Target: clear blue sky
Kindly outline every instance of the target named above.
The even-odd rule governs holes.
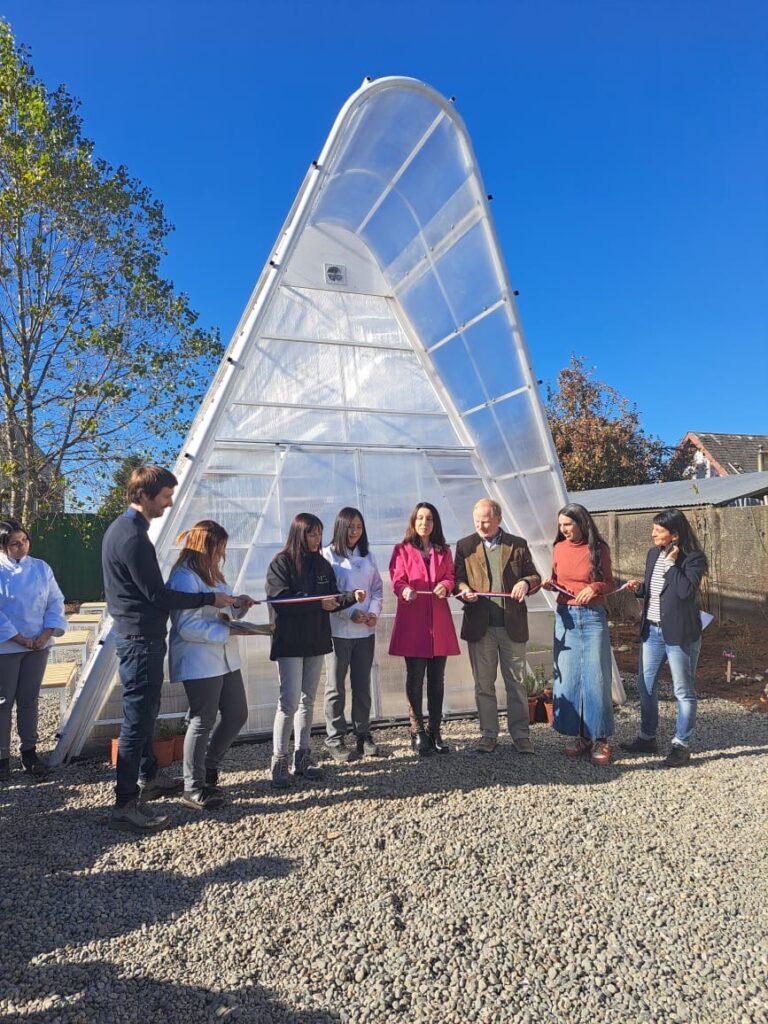
[[[187,294],[205,325],[218,325],[226,342],[237,322],[310,161],[317,156],[340,106],[367,74],[416,76],[456,99],[476,149],[520,307],[536,374],[552,382],[572,352],[584,355],[606,381],[638,405],[645,429],[672,444],[689,431],[768,433],[765,392],[768,356],[768,4],[759,0],[515,0],[346,2],[219,0],[0,0],[0,9],[19,41],[30,45],[37,73],[51,87],[63,82],[81,101],[86,133],[106,160],[124,164],[162,200],[174,225],[165,272]]]

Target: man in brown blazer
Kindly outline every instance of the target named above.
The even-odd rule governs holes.
[[[476,532],[458,541],[455,562],[455,592],[465,600],[461,637],[468,642],[468,651],[473,674],[481,737],[476,748],[479,752],[491,753],[497,745],[499,726],[495,682],[499,665],[506,690],[508,728],[518,753],[534,753],[530,738],[526,685],[526,644],[529,635],[525,599],[541,582],[526,541],[501,530],[502,511],[498,503],[484,497],[474,505],[473,518]],[[503,592],[505,597],[477,597],[482,592]]]

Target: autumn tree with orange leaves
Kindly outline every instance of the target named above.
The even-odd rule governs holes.
[[[654,482],[672,477],[674,473],[669,462],[670,450],[657,438],[647,435],[641,425],[637,407],[619,394],[613,387],[594,378],[595,368],[586,366],[585,357],[572,355],[570,364],[558,373],[556,390],[547,385],[546,408],[549,425],[560,461],[567,490],[571,492]]]

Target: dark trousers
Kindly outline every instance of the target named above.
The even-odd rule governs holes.
[[[38,702],[41,685],[49,655],[49,650],[25,651],[20,648],[19,653],[0,655],[0,759],[6,759],[10,757],[12,710],[15,703],[17,727],[22,754],[35,749],[37,741],[38,713]]]
[[[374,656],[375,638],[373,634],[367,637],[351,638],[333,637],[334,653],[332,671],[326,673],[326,682],[324,698],[326,729],[329,742],[340,743],[347,731],[347,722],[345,716],[345,682],[348,671],[350,676],[352,726],[356,736],[366,736],[370,730],[371,690],[371,672]]]
[[[145,783],[157,774],[157,762],[153,751],[154,729],[160,705],[166,647],[165,638],[117,637],[116,651],[119,662],[119,676],[123,690],[123,719],[120,732],[116,772],[116,806],[122,807],[139,795],[138,779]]]
[[[223,757],[247,720],[248,705],[240,669],[219,676],[183,681],[189,704],[189,723],[184,742],[184,786],[187,791],[202,790],[205,785],[206,769],[217,770]],[[220,711],[220,717],[217,725],[216,720]]]
[[[406,693],[409,705],[409,714],[412,732],[422,731],[424,727],[423,710],[423,684],[425,672],[427,677],[427,703],[429,723],[432,730],[439,728],[441,722],[444,690],[444,678],[447,656],[428,658],[420,658],[406,657]]]

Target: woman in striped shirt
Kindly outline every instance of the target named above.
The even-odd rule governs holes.
[[[630,743],[621,745],[626,752],[633,754],[653,754],[658,752],[658,678],[665,659],[669,663],[677,706],[676,732],[664,764],[668,767],[681,767],[690,761],[689,745],[694,733],[696,714],[695,674],[701,645],[701,625],[698,607],[698,596],[701,580],[708,570],[707,561],[694,532],[684,514],[676,508],[661,510],[654,518],[651,533],[653,544],[647,555],[644,581],[630,580],[627,584],[644,603],[641,624],[642,645],[638,673],[641,719],[639,735]]]

